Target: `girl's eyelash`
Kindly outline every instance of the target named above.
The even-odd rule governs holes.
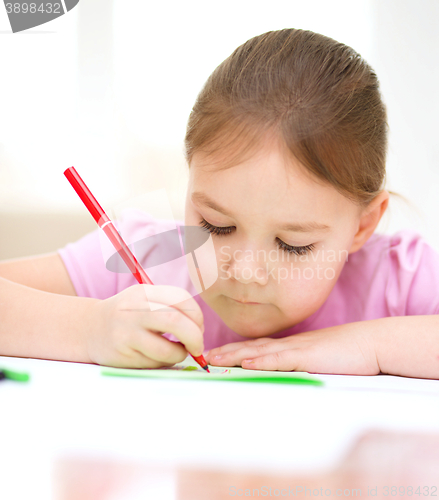
[[[288,245],[278,238],[277,241],[278,247],[285,251],[289,253],[294,253],[297,255],[305,255],[312,251],[314,249],[314,245],[312,244],[305,246],[292,246]]]
[[[314,249],[314,245],[312,244],[305,246],[292,246],[288,245],[281,240],[277,238],[277,243],[278,247],[288,253],[293,253],[297,255],[305,255],[310,252]],[[200,222],[201,227],[212,234],[219,235],[225,235],[229,234],[233,231],[234,227],[219,227],[208,223],[203,217]]]
[[[230,234],[232,231],[233,227],[220,227],[214,226],[209,223],[203,218],[202,218],[200,222],[200,224],[204,229],[213,234],[219,235]]]

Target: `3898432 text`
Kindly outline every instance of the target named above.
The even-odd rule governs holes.
[[[236,486],[229,486],[228,493],[230,497],[326,497],[334,496],[337,497],[359,497],[364,496],[375,497],[379,496],[390,497],[413,497],[417,498],[426,497],[438,497],[437,486],[368,486],[365,488],[327,488],[323,487],[317,488],[297,485],[297,486],[282,487],[262,486],[258,488],[240,488]]]
[[[37,13],[58,14],[63,14],[62,6],[60,2],[41,2],[21,3],[16,2],[16,3],[5,3],[7,14],[33,14]]]

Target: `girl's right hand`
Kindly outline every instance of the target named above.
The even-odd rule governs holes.
[[[200,306],[185,289],[173,286],[149,285],[139,285],[129,287],[116,295],[104,300],[92,302],[91,309],[93,326],[87,330],[86,344],[89,356],[92,362],[107,366],[131,368],[157,368],[163,366],[170,366],[185,359],[189,352],[198,357],[203,351],[204,318]],[[166,332],[173,334],[181,342],[172,342],[161,335]],[[155,303],[151,311],[150,303]]]

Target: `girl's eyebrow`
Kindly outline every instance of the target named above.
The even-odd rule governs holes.
[[[280,230],[296,232],[327,231],[331,229],[330,226],[312,221],[309,221],[301,223],[292,223],[286,224],[279,226]],[[191,196],[191,200],[196,203],[202,204],[229,217],[233,218],[233,214],[232,214],[226,209],[220,206],[215,202],[208,197],[205,193],[199,192],[194,192]]]

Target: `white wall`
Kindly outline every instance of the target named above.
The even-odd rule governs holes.
[[[437,28],[439,17],[439,3],[435,0],[375,0],[372,4],[374,35],[372,55],[370,62],[377,72],[381,82],[382,90],[388,109],[390,132],[390,143],[387,169],[388,173],[388,188],[396,191],[407,197],[413,205],[413,209],[393,198],[389,216],[378,228],[388,233],[404,228],[411,228],[419,231],[439,252],[439,230],[437,219],[439,212],[439,118],[439,32]]]
[[[162,187],[167,188],[175,217],[182,218],[187,176],[182,150],[186,121],[196,95],[212,70],[240,44],[251,37],[269,30],[291,27],[309,29],[325,34],[354,47],[377,71],[388,108],[391,134],[387,187],[406,195],[422,211],[420,215],[394,198],[391,203],[392,208],[378,228],[382,232],[392,232],[405,227],[417,228],[439,252],[439,232],[435,230],[435,216],[439,203],[436,199],[438,149],[435,134],[435,122],[439,105],[438,88],[439,36],[435,30],[439,3],[434,0],[416,2],[408,0],[275,0],[271,1],[229,0],[212,5],[196,0],[161,2],[111,0],[83,0],[69,14],[29,32],[11,35],[5,12],[0,7],[0,46],[2,57],[2,76],[0,83],[0,218],[9,212],[73,212],[83,214],[85,210],[62,175],[65,168],[74,164],[107,210],[129,198]]]

